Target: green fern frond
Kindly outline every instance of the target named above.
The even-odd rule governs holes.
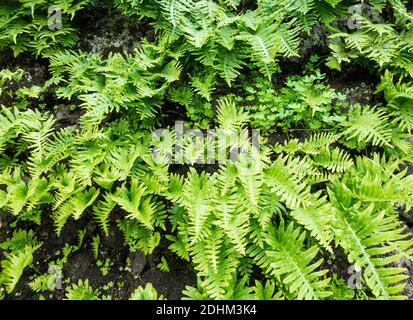
[[[96,258],[94,259],[98,259],[99,253],[100,238],[99,235],[95,235],[97,236],[92,237],[92,241],[91,244],[93,255]]]
[[[332,149],[330,148],[322,148],[319,152],[313,159],[315,164],[324,168],[334,173],[337,172],[344,172],[353,165],[353,161],[351,160],[350,155],[346,153],[342,150],[337,148]]]
[[[354,138],[359,142],[371,143],[375,145],[392,147],[391,142],[391,130],[388,125],[388,117],[383,110],[378,110],[374,108],[357,106],[351,114],[350,119],[346,124],[346,129],[343,133],[344,136],[347,136],[347,140]]]
[[[337,141],[339,137],[340,136],[336,134],[331,132],[322,132],[313,135],[309,138],[304,141],[300,149],[304,152],[308,154],[317,154],[322,147],[326,147],[329,146]]]
[[[206,226],[209,217],[212,212],[213,208],[212,200],[216,192],[215,184],[213,176],[208,176],[205,172],[200,175],[192,168],[191,168],[187,178],[187,181],[182,190],[182,204],[186,209],[188,213],[188,231],[192,238],[192,242],[194,243],[208,236],[210,231]]]
[[[156,290],[151,283],[146,283],[145,287],[140,286],[136,289],[134,290],[129,299],[130,300],[164,300],[163,295],[158,296],[158,294]]]
[[[317,239],[321,245],[329,251],[332,252],[331,242],[333,241],[334,237],[333,232],[332,225],[334,218],[334,209],[328,201],[323,197],[316,199],[319,193],[314,196],[313,203],[306,208],[299,207],[291,211],[291,216],[300,224],[306,229],[310,231],[311,236]]]
[[[285,228],[283,220],[277,229],[274,227],[269,229],[266,240],[269,247],[266,251],[269,261],[269,272],[275,277],[281,277],[283,283],[287,286],[289,291],[296,294],[298,299],[319,299],[327,297],[332,293],[328,291],[329,279],[324,277],[328,270],[317,270],[322,263],[322,259],[313,262],[319,250],[315,245],[307,249],[304,248],[305,232],[301,232],[300,228],[295,228],[293,223],[289,223]]]
[[[191,254],[197,271],[199,276],[202,277],[201,284],[210,298],[217,299],[222,299],[225,294],[227,284],[231,282],[233,272],[235,272],[238,264],[237,257],[232,248],[232,244],[227,244],[223,235],[223,231],[217,228],[211,228],[211,236],[202,241],[199,241],[193,246]]]
[[[66,299],[69,300],[98,300],[98,297],[99,293],[97,289],[93,289],[89,284],[88,278],[84,281],[83,282],[80,278],[77,284],[73,284],[69,287],[66,290]]]
[[[218,107],[217,114],[218,118],[217,121],[224,133],[230,135],[235,134],[248,119],[248,114],[244,112],[241,108],[237,108],[234,102],[224,98],[218,101]]]
[[[306,162],[297,158],[291,160],[288,156],[284,157],[279,156],[268,168],[265,174],[266,180],[272,191],[279,196],[282,201],[286,202],[287,206],[293,209],[303,206],[304,207],[308,205],[310,198],[310,194],[306,185],[300,176],[302,173],[307,171]]]
[[[24,235],[26,237],[31,237],[31,234],[26,234],[19,232],[21,233],[15,233],[13,237],[10,241],[15,243],[7,246],[7,249],[11,249],[12,251],[6,254],[4,260],[2,260],[1,265],[2,269],[0,275],[0,283],[4,284],[8,293],[11,293],[14,289],[23,273],[25,268],[31,264],[33,260],[33,253],[42,245],[39,243],[35,243],[34,240],[29,238],[24,240],[27,244],[21,249],[19,244],[16,248],[17,237],[20,238]],[[22,244],[21,240],[17,240]]]
[[[101,227],[107,237],[109,234],[109,218],[110,214],[116,206],[116,202],[112,199],[112,195],[110,194],[105,194],[104,196],[104,200],[100,200],[97,204],[93,206],[93,214],[100,227]]]
[[[403,238],[402,234],[403,230],[395,230],[394,217],[386,217],[385,211],[375,212],[373,203],[365,208],[355,209],[347,211],[340,208],[334,226],[338,243],[342,246],[348,255],[350,262],[354,262],[359,269],[363,270],[363,277],[375,296],[382,299],[399,298],[404,298],[400,294],[404,287],[403,280],[407,279],[404,268],[394,267],[394,265],[403,255],[394,252],[395,244],[400,241],[409,241],[411,246],[411,240],[407,240],[407,234]],[[406,247],[405,243],[402,247]]]
[[[216,210],[215,212],[218,219],[215,224],[223,229],[235,247],[235,248],[240,254],[245,255],[247,243],[247,236],[250,230],[249,225],[249,220],[250,216],[246,206],[245,205],[242,198],[233,190],[234,192],[217,199],[217,202],[215,206]]]
[[[160,243],[161,237],[159,232],[154,232],[146,228],[141,226],[138,221],[127,219],[122,220],[118,220],[117,224],[119,228],[122,232],[125,238],[125,242],[129,247],[130,251],[142,250],[146,254],[151,254]]]

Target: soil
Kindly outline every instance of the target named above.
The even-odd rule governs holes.
[[[47,298],[60,299],[64,298],[66,283],[77,283],[79,279],[88,280],[91,287],[100,289],[100,294],[109,295],[114,299],[128,299],[133,291],[139,286],[144,286],[149,282],[157,289],[158,293],[169,299],[181,299],[182,291],[187,285],[192,286],[196,285],[196,276],[191,266],[178,258],[168,250],[168,244],[164,242],[150,255],[146,256],[140,252],[131,252],[124,244],[122,234],[116,226],[111,226],[108,238],[99,231],[98,227],[88,214],[77,221],[68,221],[60,236],[50,232],[53,228],[52,220],[45,215],[40,226],[23,223],[16,225],[27,230],[32,229],[35,233],[38,241],[42,242],[41,248],[36,251],[32,267],[25,271],[13,293],[5,299],[37,299],[38,295],[29,288],[28,284],[32,279],[32,275],[48,273],[49,269],[49,262],[54,261],[61,257],[62,250],[65,244],[78,245],[78,238],[79,226],[84,225],[86,231],[82,246],[77,250],[71,253],[62,271],[62,287],[55,290],[51,296],[46,296]],[[91,245],[92,238],[95,234],[99,234],[101,239],[100,243],[98,260],[103,261],[109,258],[112,265],[105,276],[97,265],[97,260],[93,257]],[[0,242],[11,236],[13,231],[7,229],[9,221],[6,214],[1,214],[0,219],[2,230],[0,237]],[[163,255],[167,260],[171,271],[167,272],[160,271],[157,267]],[[114,286],[106,286],[111,282]]]
[[[95,10],[93,11],[81,11],[73,24],[82,26],[80,36],[80,40],[77,48],[83,51],[101,55],[102,57],[106,58],[110,52],[129,53],[133,52],[135,49],[139,49],[141,41],[145,38],[150,39],[154,36],[151,28],[142,29],[149,25],[143,21],[138,24],[133,22],[130,17],[121,14],[115,11],[111,12],[107,12],[104,10]]]

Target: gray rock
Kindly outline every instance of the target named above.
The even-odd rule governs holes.
[[[407,269],[407,273],[409,277],[406,282],[406,285],[403,291],[403,293],[407,296],[409,300],[413,300],[413,262],[405,258],[401,258],[396,264],[395,262],[396,267],[408,268]]]
[[[143,271],[147,264],[147,257],[142,252],[138,250],[134,255],[131,267],[131,270],[132,274],[136,275],[140,275]]]
[[[97,227],[96,223],[93,221],[91,221],[87,223],[86,227],[87,231],[89,234],[93,234]]]
[[[75,281],[78,279],[83,279],[87,278],[93,268],[95,264],[91,255],[87,252],[79,252],[69,259],[69,261],[65,264],[64,268],[63,273]]]
[[[409,175],[412,175],[413,173],[413,163],[409,163],[407,164],[408,168],[407,174]]]
[[[374,97],[375,85],[367,81],[361,80],[351,80],[345,79],[333,78],[328,81],[332,88],[346,96],[346,101],[350,104],[354,104],[358,103],[364,105],[372,105],[374,101]]]
[[[316,23],[312,29],[309,35],[305,35],[302,39],[300,47],[300,52],[301,50],[300,56],[304,56],[308,55],[312,53],[314,47],[323,48],[324,50],[328,50],[328,37],[330,33],[328,29],[324,25],[320,23]]]
[[[103,56],[107,55],[110,52],[133,52],[133,48],[139,48],[141,45],[140,39],[144,36],[133,27],[129,22],[127,16],[114,14],[113,16],[99,18],[87,31],[83,33],[78,45],[79,49]]]
[[[361,81],[359,82],[355,82],[352,87],[347,87],[343,88],[343,92],[347,97],[347,101],[352,104],[357,103],[367,104],[371,104],[372,98],[373,100],[373,95],[374,89],[370,83],[366,83],[366,82]]]
[[[65,120],[69,118],[70,111],[68,107],[65,105],[59,105],[55,117],[56,115],[56,120],[60,121]]]
[[[66,125],[72,124],[76,124],[78,122],[81,115],[83,113],[81,109],[79,107],[76,111],[71,111],[69,106],[62,104],[57,106],[56,105],[55,118],[59,124],[58,128],[63,127]]]

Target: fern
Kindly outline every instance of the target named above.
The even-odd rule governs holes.
[[[154,232],[146,228],[141,226],[137,221],[133,220],[126,219],[124,220],[118,220],[117,224],[119,228],[123,233],[125,239],[125,243],[129,246],[129,249],[133,252],[138,249],[142,250],[146,254],[151,254],[154,250],[160,243],[161,237],[159,232]]]
[[[353,162],[350,158],[350,155],[345,153],[344,151],[337,148],[333,149],[324,148],[319,151],[321,152],[314,157],[314,163],[332,172],[343,172],[352,166]]]
[[[0,5],[0,49],[18,54],[27,51],[41,56],[42,60],[27,58],[32,62],[49,65],[50,76],[44,84],[32,79],[23,60],[4,62],[17,68],[0,70],[0,208],[6,215],[2,222],[8,230],[31,223],[48,227],[48,214],[59,238],[67,222],[72,218],[74,244],[64,246],[54,262],[46,258],[46,264],[63,268],[72,253],[90,243],[90,253],[97,259],[106,245],[101,236],[84,227],[92,218],[107,237],[118,227],[129,251],[163,255],[156,268],[165,271],[171,270],[170,253],[186,261],[197,274],[196,286],[185,286],[184,299],[383,299],[404,298],[408,270],[400,265],[401,259],[411,260],[413,252],[411,236],[399,216],[413,207],[413,180],[406,165],[413,161],[413,147],[408,139],[412,131],[412,13],[403,0],[372,1],[368,4],[383,14],[378,22],[363,15],[355,17],[362,23],[358,30],[348,31],[336,17],[348,18],[348,3],[338,0],[292,0],[272,1],[114,0],[112,4],[123,13],[148,25],[147,39],[140,39],[138,47],[128,52],[111,52],[106,56],[80,51],[69,51],[76,45],[77,36],[69,21],[90,2],[83,0],[36,1],[28,0]],[[33,292],[47,292],[52,276],[30,267],[39,246],[33,231],[19,230],[1,244],[0,298],[13,292],[23,274],[27,273]],[[360,66],[382,77],[376,93],[374,106],[350,105],[346,96],[329,85],[337,74],[322,74],[318,68],[325,58],[328,66],[338,69],[343,65]],[[338,259],[346,260],[362,272],[363,285],[355,292],[347,287],[339,272],[327,272]],[[66,286],[66,299],[107,299],[86,280]],[[318,44],[308,61],[303,43],[326,40],[324,33],[329,33],[330,57],[318,56]],[[47,26],[48,6],[59,5],[63,11],[63,29],[51,31]],[[179,130],[161,129],[182,117],[188,117],[197,130],[185,130],[186,138],[181,139]],[[81,118],[72,125],[58,118],[61,110],[53,110],[54,102],[70,107]],[[164,299],[148,284],[133,291],[130,299]],[[112,264],[106,258],[98,263],[104,274]],[[87,10],[97,10],[96,3],[91,3]],[[215,130],[201,131],[214,124]]]
[[[384,211],[373,215],[373,204],[368,207],[354,214],[344,212],[340,212],[337,217],[338,222],[335,226],[336,230],[340,230],[337,236],[337,240],[341,246],[345,249],[349,256],[350,261],[356,263],[360,268],[364,269],[363,276],[367,284],[371,289],[376,297],[384,299],[395,298],[403,298],[399,295],[405,286],[399,283],[407,277],[404,273],[404,269],[391,266],[391,264],[399,260],[401,256],[399,253],[393,254],[384,260],[381,255],[391,254],[394,249],[394,243],[392,246],[392,241],[400,241],[398,232],[392,237],[388,239],[388,234],[394,232],[393,225],[394,219],[385,219]],[[375,246],[383,243],[385,241],[391,244],[380,247]],[[366,224],[363,220],[369,216],[370,223]],[[374,228],[378,231],[373,233]]]
[[[94,206],[93,209],[93,213],[95,217],[95,218],[104,232],[107,237],[109,234],[109,218],[110,214],[116,206],[116,202],[113,200],[111,195],[107,193],[104,197],[104,200],[99,201],[99,203]]]
[[[266,178],[271,189],[292,209],[302,206],[306,207],[310,197],[309,190],[298,173],[305,171],[305,162],[298,159],[290,159],[287,157],[282,158],[281,156],[269,166],[266,174]]]
[[[309,207],[305,208],[299,207],[291,211],[291,216],[299,223],[309,230],[311,235],[318,240],[321,245],[331,252],[332,252],[332,248],[331,243],[334,239],[333,234],[333,229],[331,225],[334,221],[335,217],[334,213],[334,209],[328,201],[324,198],[314,199]]]
[[[410,135],[413,128],[413,115],[411,109],[413,98],[413,93],[411,84],[404,82],[404,83],[400,80],[396,83],[394,83],[393,77],[390,72],[386,71],[382,77],[380,85],[377,88],[377,92],[384,92],[385,98],[390,108],[389,116],[393,117],[393,123],[397,124],[401,130],[406,130]]]
[[[193,237],[193,242],[195,242],[208,236],[209,236],[208,228],[204,228],[212,209],[212,205],[211,201],[214,194],[210,191],[214,191],[213,184],[214,183],[212,179],[204,174],[198,175],[195,170],[191,169],[190,173],[187,178],[188,183],[184,185],[182,192],[183,196],[182,204],[187,209],[189,221],[188,231]],[[209,190],[207,194],[206,190]]]
[[[24,269],[32,263],[33,257],[33,248],[27,247],[20,251],[14,254],[14,253],[9,254],[1,263],[2,269],[1,277],[1,281],[6,287],[7,292],[10,293],[13,291],[20,278],[23,273]]]
[[[129,191],[124,188],[118,189],[117,195],[112,198],[115,202],[121,206],[124,210],[130,213],[127,217],[130,219],[135,219],[141,223],[150,230],[153,230],[154,225],[163,226],[163,214],[164,212],[162,204],[153,201],[152,196],[142,197],[145,193],[146,188],[141,183],[139,186],[137,181],[132,181],[131,187]]]
[[[343,61],[348,62],[352,59],[357,58],[364,58],[372,61],[381,68],[387,68],[395,72],[399,71],[403,74],[412,76],[412,67],[411,60],[407,57],[412,48],[412,44],[407,40],[405,36],[408,32],[411,21],[411,14],[408,13],[404,4],[399,1],[393,1],[391,5],[395,13],[396,19],[390,22],[396,22],[397,26],[391,23],[377,23],[362,15],[354,15],[360,24],[361,29],[352,33],[342,32],[337,32],[329,37],[336,39],[340,39],[340,41],[334,41],[329,45],[334,54],[330,57],[328,65],[333,68],[340,69],[340,65]],[[381,3],[377,8],[382,11],[385,9]]]
[[[224,132],[224,134],[233,134],[237,132],[241,127],[248,119],[248,115],[241,110],[243,109],[238,110],[234,102],[227,99],[219,100],[218,115],[218,122],[221,128]]]
[[[99,294],[98,290],[94,289],[90,287],[88,279],[87,278],[84,282],[80,279],[77,284],[72,284],[71,286],[66,289],[66,299],[69,300],[98,300],[98,296]]]
[[[92,242],[91,245],[93,254],[96,260],[97,258],[98,260],[99,250],[100,239],[99,235],[97,235],[92,238]]]
[[[386,122],[389,117],[381,110],[377,110],[373,108],[357,106],[354,110],[349,120],[346,125],[346,129],[342,134],[347,136],[347,140],[354,138],[356,138],[359,143],[367,143],[371,142],[373,145],[386,146],[392,147],[391,142],[391,130]]]
[[[164,300],[163,295],[159,295],[159,298],[156,290],[151,283],[147,283],[144,287],[140,286],[136,289],[134,290],[129,299],[130,300]]]
[[[397,261],[403,256],[410,256],[412,244],[404,229],[397,220],[392,208],[386,203],[392,199],[398,189],[393,188],[377,188],[375,184],[362,184],[360,192],[352,193],[352,183],[358,180],[356,175],[350,179],[349,175],[341,181],[334,181],[329,192],[332,203],[337,208],[334,228],[339,231],[334,235],[337,241],[348,253],[350,261],[355,263],[359,268],[364,269],[363,277],[375,296],[382,299],[397,298],[403,298],[400,294],[404,286],[401,282],[406,278],[403,268],[394,267],[393,263]],[[372,168],[377,168],[375,162],[359,160],[357,170],[361,174],[366,174],[364,170],[370,170],[376,173],[377,178],[379,173]],[[372,194],[386,194],[380,200],[371,197]],[[362,197],[363,201],[357,200],[361,191],[369,197]],[[396,183],[400,183],[397,178]]]
[[[65,14],[70,14],[72,19],[77,11],[81,10],[90,0],[75,0],[73,1],[59,1],[58,3],[51,1],[43,1],[39,2],[31,1],[27,1],[16,3],[6,3],[1,5],[2,19],[0,19],[0,30],[2,35],[0,38],[0,48],[10,46],[13,50],[15,57],[27,49],[38,54],[44,54],[51,49],[72,47],[76,44],[78,37],[74,28],[68,27],[70,19],[67,19]],[[64,14],[62,16],[62,27],[57,30],[50,30],[48,24],[48,8],[54,5],[58,6]]]
[[[296,294],[298,299],[318,299],[327,297],[331,294],[328,290],[329,279],[322,279],[328,270],[315,271],[321,264],[323,260],[319,260],[313,263],[312,261],[317,254],[318,249],[315,245],[305,250],[303,244],[305,237],[305,233],[301,233],[299,228],[295,228],[293,222],[284,227],[284,222],[281,222],[278,228],[272,227],[268,230],[268,235],[266,235],[266,242],[269,246],[262,253],[263,255],[261,259],[265,259],[265,262],[261,261],[258,263],[269,270],[267,271],[274,276],[281,276],[283,282],[291,293]]]
[[[13,237],[0,244],[0,248],[6,251],[5,258],[1,261],[0,284],[5,285],[7,293],[11,293],[14,289],[23,273],[26,268],[32,264],[34,252],[42,245],[35,240],[32,230],[28,232],[23,230],[13,233]]]
[[[233,253],[231,248],[222,236],[222,232],[218,229],[211,229],[211,237],[194,245],[193,259],[195,263],[198,274],[202,279],[201,284],[205,289],[210,297],[217,299],[222,299],[225,293],[225,288],[228,282],[231,280],[232,274],[236,269],[237,263],[236,255]]]
[[[59,236],[66,222],[72,215],[75,220],[79,219],[85,210],[95,201],[98,196],[100,191],[93,187],[89,189],[89,190],[77,193],[68,200],[57,210],[53,216],[55,223],[56,231]]]

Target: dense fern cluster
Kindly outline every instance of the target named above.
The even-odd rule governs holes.
[[[75,13],[91,2],[88,0],[68,0],[48,1],[44,0],[40,1],[24,1],[4,0],[0,6],[1,17],[0,20],[0,48],[8,47],[12,49],[15,55],[17,55],[27,50],[33,51],[38,54],[56,47],[71,47],[75,45],[78,39],[76,34],[76,30],[71,27],[69,21],[74,18]],[[50,28],[49,18],[52,18],[56,11],[52,8],[59,8],[62,13],[59,17],[61,18],[60,24],[58,28]]]
[[[213,89],[215,79],[210,79],[211,73],[200,72],[200,66],[209,67],[230,85],[240,73],[247,57],[251,57],[255,64],[269,77],[276,68],[276,57],[283,55],[288,57],[297,55],[298,49],[298,41],[299,25],[290,13],[294,9],[286,7],[281,3],[265,1],[252,11],[247,5],[243,13],[239,15],[239,7],[240,1],[194,1],[190,0],[170,1],[155,1],[149,0],[139,4],[133,1],[116,1],[120,8],[127,13],[136,13],[141,16],[156,18],[154,22],[155,30],[162,30],[170,46],[179,50],[179,55],[186,59],[193,57],[198,63],[191,67],[192,82],[196,90],[200,84],[205,93]]]
[[[412,77],[413,73],[411,58],[413,40],[412,28],[413,16],[407,9],[403,1],[397,0],[388,1],[392,8],[392,12],[393,16],[390,22],[385,21],[384,10],[386,2],[374,1],[371,4],[373,9],[379,17],[378,21],[373,21],[367,17],[361,14],[355,16],[359,24],[360,28],[352,31],[336,32],[331,35],[332,40],[330,46],[332,50],[333,54],[329,59],[328,63],[330,67],[340,69],[341,62],[349,62],[353,59],[366,59],[374,62],[375,67],[384,68],[396,74]],[[379,15],[382,11],[383,15]]]
[[[379,15],[379,21],[363,14],[352,16],[347,9],[353,1],[268,1],[118,0],[108,1],[111,10],[117,10],[154,31],[152,37],[139,39],[139,45],[132,52],[112,52],[105,56],[73,49],[78,39],[69,23],[78,11],[94,8],[98,4],[85,1],[25,1],[0,4],[0,56],[10,49],[17,55],[27,50],[35,57],[40,54],[49,71],[42,84],[27,85],[27,70],[11,65],[0,69],[0,215],[8,218],[0,221],[0,298],[10,297],[26,272],[30,290],[40,297],[55,292],[56,274],[33,268],[33,262],[44,243],[37,229],[53,225],[46,231],[60,238],[69,224],[78,226],[77,243],[67,243],[44,262],[50,270],[62,270],[74,253],[87,247],[104,276],[113,265],[99,250],[115,229],[120,232],[129,251],[152,255],[164,252],[157,267],[164,272],[171,271],[169,256],[174,255],[192,268],[197,277],[196,286],[188,284],[182,294],[184,299],[403,299],[410,295],[405,289],[409,276],[404,261],[412,260],[413,242],[410,229],[400,217],[400,213],[408,214],[413,204],[413,179],[407,168],[413,160],[412,133],[413,129],[412,34],[412,12],[403,0],[373,1],[369,4]],[[375,104],[351,103],[344,94],[330,84],[329,77],[340,74],[349,66],[366,68],[376,75]],[[87,279],[69,280],[65,284],[64,299],[112,299]],[[300,41],[321,25],[328,33],[329,54],[302,55]],[[148,283],[127,293],[130,300],[165,299]],[[48,8],[52,5],[60,7],[64,18],[63,29],[48,29]],[[337,260],[344,261],[345,271],[361,272],[361,282],[352,287],[343,275],[332,268]],[[78,115],[76,123],[62,123],[57,115],[62,103]],[[183,126],[184,138],[169,124],[185,118],[191,120]],[[361,26],[354,30],[342,24],[343,18],[359,20]],[[298,71],[284,76],[286,64],[302,64]],[[190,130],[189,124],[202,129],[214,126],[215,137],[206,130]],[[84,228],[85,220],[99,227],[91,231]],[[260,129],[260,137],[252,137],[252,129]],[[277,138],[280,131],[287,135],[286,139]],[[331,72],[328,67],[341,71]]]

